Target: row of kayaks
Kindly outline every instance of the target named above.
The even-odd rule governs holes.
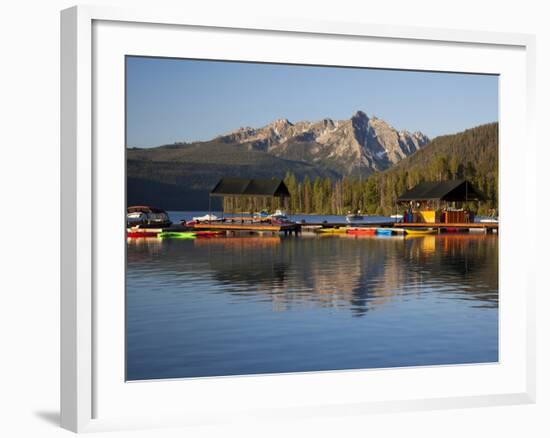
[[[146,230],[142,231],[134,230],[127,230],[127,238],[137,238],[154,237],[168,239],[184,239],[205,238],[219,236],[225,233],[219,230],[182,231],[162,231]],[[344,227],[335,227],[331,228],[321,228],[315,231],[326,234],[370,235],[387,236],[392,236],[396,230],[389,228]],[[410,229],[408,228],[403,230],[406,235],[425,235],[436,234],[438,230],[432,229]]]
[[[321,228],[317,230],[319,233],[328,234],[338,234],[361,235],[379,235],[390,236],[394,234],[394,230],[387,228],[374,228],[352,227],[335,227],[331,228]]]
[[[129,230],[127,233],[127,238],[135,238],[154,237],[168,239],[184,239],[205,238],[219,236],[225,233],[222,231],[211,231],[209,230],[193,231],[136,231]]]
[[[375,228],[353,227],[335,227],[331,228],[321,228],[315,231],[320,233],[327,234],[338,234],[361,235],[371,235],[390,236],[394,234],[395,230],[388,228]],[[403,230],[405,234],[410,235],[425,235],[436,234],[438,230],[426,228],[428,229],[413,229],[407,228]]]

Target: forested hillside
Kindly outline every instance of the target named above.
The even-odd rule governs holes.
[[[383,120],[375,117],[369,118],[363,111],[357,111],[350,119],[340,120],[324,119],[316,122],[302,121],[292,123],[286,119],[280,119],[260,128],[243,127],[210,140],[191,143],[178,143],[145,149],[127,148],[127,204],[154,204],[167,209],[188,210],[202,210],[208,208],[208,192],[221,177],[283,178],[288,171],[301,181],[305,179],[326,178],[335,181],[346,175],[355,175],[364,178],[373,173],[386,169],[425,146],[430,140],[420,132],[398,131]]]
[[[208,142],[189,144],[179,144],[150,149],[129,149],[127,164],[128,185],[127,190],[128,204],[152,204],[166,209],[181,210],[202,210],[208,208],[208,195],[210,190],[221,177],[274,178],[284,178],[291,194],[290,209],[292,213],[319,214],[345,214],[349,211],[359,210],[374,214],[388,214],[394,211],[396,198],[402,193],[420,182],[464,178],[469,179],[488,199],[480,205],[480,214],[498,206],[498,123],[493,123],[469,129],[457,134],[441,136],[434,139],[422,148],[397,162],[387,170],[371,173],[370,176],[339,173],[335,167],[327,166],[323,160],[302,161],[288,150],[286,157],[273,155],[249,143],[243,144],[221,138]],[[252,207],[247,200],[227,200],[226,207],[247,211]],[[264,207],[270,209],[277,208],[277,202],[266,201],[265,205],[254,205],[254,210]],[[475,210],[478,205],[470,205]]]
[[[305,179],[301,182],[289,171],[285,177],[285,181],[291,193],[291,211],[296,212],[322,214],[344,214],[350,211],[359,210],[373,214],[390,214],[395,208],[395,201],[399,195],[422,181],[436,181],[465,178],[471,181],[488,199],[480,204],[479,213],[483,214],[494,208],[498,208],[498,123],[493,123],[466,130],[457,134],[438,137],[431,141],[427,146],[401,161],[387,171],[376,173],[365,179],[354,177],[345,177],[333,181],[328,178]],[[471,204],[471,209],[477,209],[477,204]]]

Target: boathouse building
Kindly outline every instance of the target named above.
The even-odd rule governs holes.
[[[470,181],[464,179],[435,182],[422,182],[401,195],[397,200],[398,206],[407,210],[404,215],[404,222],[441,223],[467,223],[473,221],[473,219],[465,204],[468,202],[478,202],[484,200],[484,196],[476,189]]]

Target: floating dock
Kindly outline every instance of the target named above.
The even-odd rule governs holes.
[[[302,226],[315,227],[331,228],[336,227],[392,227],[395,222],[388,221],[378,222],[367,222],[355,221],[351,223],[347,222],[299,222]]]
[[[205,222],[201,223],[194,224],[194,229],[213,230],[236,231],[266,232],[290,234],[301,232],[301,225],[293,223],[287,224],[280,224],[241,222]]]
[[[410,228],[410,229],[417,228],[430,228],[438,230],[438,232],[443,232],[447,229],[456,229],[467,230],[474,229],[487,232],[486,233],[498,232],[499,226],[498,222],[474,222],[470,223],[397,223],[393,224],[393,228],[399,228],[403,229]]]
[[[452,231],[476,231],[490,234],[494,232],[498,232],[499,224],[495,222],[449,223],[401,223],[383,222],[358,224],[330,223],[288,223],[274,224],[269,222],[221,221],[196,223],[193,227],[173,226],[162,229],[158,229],[138,228],[128,229],[128,237],[146,237],[152,233],[159,233],[163,231],[186,231],[201,230],[224,231],[235,231],[267,233],[300,234],[302,231],[317,232],[321,231],[330,233],[331,229],[342,229],[362,227],[374,228],[391,229],[397,234],[403,234],[406,229],[434,229],[441,233]]]

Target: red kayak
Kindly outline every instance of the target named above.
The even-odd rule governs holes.
[[[143,231],[127,231],[127,237],[130,238],[139,238],[152,237],[156,237],[158,233],[159,232]]]
[[[351,228],[347,230],[347,234],[356,235],[375,235],[376,233],[376,229],[374,228]]]
[[[195,233],[196,237],[212,237],[219,236],[224,234],[224,231],[221,231],[205,230],[203,231],[196,231]]]

